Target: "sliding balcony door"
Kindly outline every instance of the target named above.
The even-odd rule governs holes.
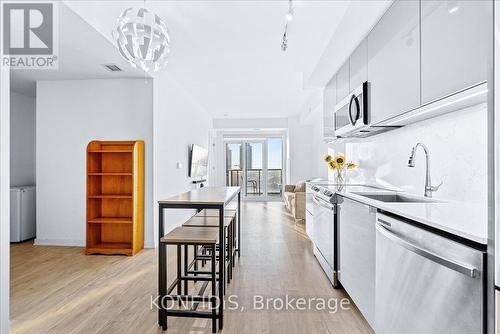
[[[265,162],[265,140],[253,140],[251,141],[244,141],[245,157],[245,171],[244,175],[245,185],[244,193],[246,197],[264,197],[266,194],[266,183],[264,182],[266,173]]]
[[[283,149],[283,137],[274,137],[270,138],[267,138],[267,158],[266,165],[267,169],[266,184],[267,197],[280,198],[282,197],[284,175],[283,170],[284,170],[283,157],[284,150]]]
[[[243,196],[247,199],[259,199],[266,200],[276,198],[281,198],[283,183],[283,141],[281,137],[276,138],[267,138],[235,139],[225,140],[225,152],[226,186],[241,186]]]

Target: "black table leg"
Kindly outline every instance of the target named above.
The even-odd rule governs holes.
[[[242,193],[238,192],[238,225],[237,229],[238,234],[238,238],[237,243],[238,241],[238,247],[237,249],[238,253],[238,257],[240,257],[241,253],[241,222],[241,194]]]
[[[215,298],[216,294],[216,256],[215,245],[212,249],[211,256],[211,273],[212,277],[211,286],[211,295],[212,321],[212,333],[216,333],[217,331],[217,315],[216,311],[217,301]],[[219,304],[219,313],[220,311],[221,306]]]
[[[182,284],[183,282],[181,278],[182,275],[181,270],[181,266],[182,260],[181,255],[182,257],[181,250],[181,245],[177,245],[177,295],[179,295],[179,297],[182,293]],[[180,298],[179,300],[179,306],[183,305],[182,304],[182,302]]]
[[[160,203],[159,208],[159,234],[158,238],[159,244],[158,243],[159,249],[158,253],[159,255],[158,284],[159,303],[160,307],[158,311],[158,324],[162,327],[162,331],[167,329],[167,322],[165,310],[163,308],[164,299],[166,295],[166,281],[167,277],[166,268],[166,245],[163,245],[160,241],[164,234],[164,226],[163,207]]]
[[[224,300],[225,278],[225,260],[226,254],[225,247],[224,210],[224,205],[219,206],[219,302],[221,306],[219,309],[219,330],[223,330],[223,306]]]

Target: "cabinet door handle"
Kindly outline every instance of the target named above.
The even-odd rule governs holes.
[[[324,208],[331,210],[334,210],[334,206],[333,205],[329,205],[325,203],[324,204],[322,200],[320,203],[320,200],[319,200],[314,197],[313,198],[313,202],[323,207]]]
[[[390,240],[410,251],[421,256],[441,265],[460,273],[468,276],[472,278],[475,278],[479,276],[479,270],[469,265],[463,264],[456,261],[445,258],[433,252],[426,250],[411,243],[398,236],[392,232],[386,227],[377,222],[376,228],[378,232]]]

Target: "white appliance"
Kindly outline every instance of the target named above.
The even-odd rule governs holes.
[[[361,130],[369,125],[369,118],[368,111],[369,107],[368,96],[368,82],[364,82],[361,86],[354,90],[351,95],[347,96],[337,104],[334,111],[335,129],[335,135],[339,137],[346,137],[355,132]]]
[[[314,218],[313,231],[314,254],[326,275],[334,287],[337,287],[337,272],[335,244],[336,236],[336,209],[335,196],[334,192],[321,186],[312,186],[313,198],[312,196]]]
[[[369,82],[364,82],[363,84],[352,91],[350,95],[347,96],[342,100],[336,104],[333,114],[335,137],[339,138],[362,137],[366,137],[394,129],[400,127],[392,125],[371,124],[370,113],[370,86]]]
[[[10,189],[10,242],[19,242],[34,238],[36,235],[36,216],[35,212],[36,204],[35,186],[28,186],[24,187],[14,187]]]

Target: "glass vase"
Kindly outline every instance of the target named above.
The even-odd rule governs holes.
[[[335,182],[336,186],[339,191],[343,189],[345,185],[345,169],[341,168],[343,169],[336,169],[335,172]]]

